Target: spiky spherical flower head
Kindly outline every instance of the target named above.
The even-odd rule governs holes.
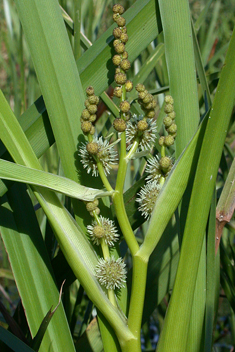
[[[93,243],[97,245],[101,244],[101,238],[103,238],[105,242],[109,247],[114,246],[114,242],[118,241],[119,236],[117,232],[117,229],[113,221],[108,219],[101,216],[100,217],[100,224],[98,225],[96,221],[93,221],[92,224],[87,226],[88,232]]]
[[[83,132],[83,133],[87,134],[85,133],[89,133],[92,127],[92,126],[91,122],[87,121],[83,121],[81,125],[81,128]]]
[[[164,109],[165,113],[170,113],[174,111],[174,109],[173,105],[168,103],[169,104],[165,104]]]
[[[122,101],[120,104],[120,110],[123,112],[128,112],[130,109],[130,103],[127,101]]]
[[[163,120],[163,122],[166,128],[170,127],[173,122],[171,118],[169,116],[165,116]]]
[[[86,204],[86,208],[88,212],[92,212],[93,211],[98,207],[99,203],[98,199],[96,199],[92,202],[87,202]]]
[[[114,46],[114,48],[117,53],[117,54],[121,54],[124,53],[125,49],[125,45],[124,44],[120,42],[119,44],[118,42],[118,44]]]
[[[141,133],[138,129],[138,122],[143,119],[143,115],[138,118],[135,114],[132,119],[127,123],[127,128],[126,133],[127,143],[129,143],[129,145],[127,149],[129,150],[134,142],[134,141],[138,140],[139,141],[139,145],[138,149],[143,150],[150,150],[154,144],[156,140],[156,131],[157,133],[156,121],[152,119],[148,119],[147,122],[148,126],[146,130],[142,132]]]
[[[90,114],[88,110],[86,109],[84,109],[82,113],[82,115],[81,115],[83,120],[89,120],[90,116]]]
[[[125,121],[124,120],[120,118],[116,118],[113,123],[113,126],[117,132],[121,132],[125,131],[127,126]]]
[[[128,53],[129,52],[125,51],[122,53],[122,58],[125,59],[129,58],[128,57]]]
[[[123,97],[122,96],[122,88],[120,87],[115,87],[114,90],[113,95],[119,98]]]
[[[128,39],[129,39],[127,34],[126,33],[122,33],[120,37],[121,42],[125,44],[126,42],[127,44]]]
[[[115,22],[116,22],[119,27],[124,27],[126,23],[126,21],[124,17],[121,16],[117,18]]]
[[[170,124],[172,125],[167,129],[167,132],[171,134],[175,134],[177,131],[177,125],[174,123]]]
[[[168,113],[168,115],[171,119],[175,119],[176,115],[175,111],[170,112],[172,113]]]
[[[138,92],[142,92],[145,91],[145,86],[142,84],[138,83],[135,88]]]
[[[172,167],[173,163],[172,164],[172,159],[170,157],[164,156],[166,157],[162,157],[159,162],[160,167],[163,172],[165,173],[169,172]]]
[[[89,154],[94,155],[96,155],[98,152],[99,148],[98,143],[94,142],[89,142],[88,144],[87,142],[86,148]]]
[[[96,113],[97,111],[97,105],[92,104],[89,106],[88,107],[87,109],[91,115]]]
[[[124,85],[126,83],[127,79],[126,74],[120,72],[120,73],[115,74],[115,81],[117,84]]]
[[[150,217],[156,202],[156,200],[158,196],[162,186],[156,181],[155,181],[147,183],[145,186],[143,186],[138,194],[137,193],[138,197],[136,200],[139,204],[138,210],[140,211],[145,218],[149,218]]]
[[[164,101],[165,99],[165,103],[168,104],[172,104],[173,105],[174,104],[174,100],[172,96],[170,95],[166,95]]]
[[[119,66],[122,60],[121,56],[119,55],[114,55],[112,59],[113,63],[115,66]]]
[[[173,136],[171,135],[169,135],[165,137],[165,145],[168,147],[173,145],[174,144],[174,140],[175,140]]]
[[[137,125],[137,129],[142,132],[146,130],[148,128],[148,124],[146,120],[141,120],[139,121],[138,121]]]
[[[119,27],[115,27],[117,28],[114,28],[113,32],[113,36],[117,39],[120,38],[121,34],[122,36],[122,31]]]
[[[109,144],[107,140],[103,141],[101,136],[99,139],[95,137],[92,142],[98,144],[98,152],[96,156],[102,164],[104,171],[106,175],[109,174],[110,170],[113,167],[111,166],[117,163],[117,154],[113,147],[115,147],[111,144]],[[84,169],[86,169],[88,174],[91,172],[93,177],[94,176],[98,176],[98,171],[97,167],[96,162],[91,154],[89,154],[86,147],[87,143],[82,143],[79,152],[83,166]]]
[[[159,145],[162,146],[163,146],[165,141],[165,137],[163,136],[161,136],[158,141]]]
[[[94,95],[92,95],[88,97],[88,100],[90,104],[93,104],[98,105],[99,101],[99,100],[98,96]]]
[[[94,88],[91,86],[90,86],[86,88],[86,92],[87,96],[94,95]]]
[[[107,289],[115,290],[116,288],[119,289],[122,287],[125,287],[126,277],[127,272],[126,271],[125,266],[126,266],[122,258],[118,258],[117,260],[113,257],[110,258],[106,260],[102,258],[100,258],[97,265],[95,270],[95,274],[97,278],[101,285],[105,287]]]
[[[122,14],[123,14],[125,10],[123,6],[119,4],[115,4],[112,9],[113,13],[117,13],[121,15]]]
[[[125,84],[126,91],[129,92],[133,89],[133,85],[132,81],[128,80],[127,80]]]

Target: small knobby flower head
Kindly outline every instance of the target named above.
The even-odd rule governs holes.
[[[117,163],[117,153],[114,149],[114,146],[111,144],[106,140],[103,141],[102,137],[99,138],[99,139],[95,137],[93,140],[94,143],[97,143],[98,147],[98,151],[96,154],[96,156],[102,164],[106,175],[109,174],[110,170],[113,167],[111,166]],[[88,153],[87,146],[88,143],[82,143],[79,152],[83,166],[86,169],[88,174],[92,171],[92,176],[98,176],[98,170],[96,162],[92,155]]]
[[[138,209],[146,219],[150,217],[156,202],[156,200],[160,191],[162,186],[156,181],[152,181],[154,182],[148,183],[142,187],[140,191],[137,195],[140,196],[135,200],[140,204],[138,208]]]
[[[100,225],[97,224],[97,221],[93,221],[92,224],[87,226],[87,229],[90,236],[91,240],[94,244],[99,245],[101,242],[102,237],[108,246],[114,246],[114,242],[118,241],[119,236],[117,232],[117,229],[113,221],[108,219],[101,216],[100,217]]]
[[[95,275],[102,286],[105,286],[106,289],[110,289],[112,290],[117,289],[115,288],[120,289],[121,287],[125,287],[126,277],[126,271],[125,266],[126,266],[122,258],[118,258],[117,260],[113,257],[110,258],[106,260],[102,258],[100,258],[96,267],[95,271]]]
[[[150,119],[145,120],[147,121],[148,126],[144,131],[140,131],[138,128],[138,124],[143,118],[142,114],[138,119],[136,115],[133,115],[133,119],[132,119],[127,122],[127,126],[126,133],[127,143],[129,143],[128,150],[130,149],[135,140],[139,140],[139,149],[144,150],[150,150],[154,144],[156,140],[156,133],[157,131],[156,120]]]

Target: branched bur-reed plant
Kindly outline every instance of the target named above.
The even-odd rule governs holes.
[[[79,144],[79,156],[85,170],[94,177],[100,176],[101,180],[107,191],[111,192],[111,197],[119,227],[133,258],[133,282],[130,294],[130,307],[127,320],[127,325],[133,335],[135,342],[130,342],[134,346],[129,348],[140,349],[140,333],[146,281],[146,273],[147,259],[138,255],[139,245],[127,216],[123,196],[125,179],[128,165],[134,158],[140,158],[144,154],[148,157],[145,168],[146,184],[141,187],[136,199],[140,213],[146,219],[150,218],[159,193],[173,166],[173,159],[166,155],[166,150],[174,144],[177,131],[177,126],[175,122],[174,99],[169,95],[165,96],[165,105],[164,110],[166,114],[164,119],[165,135],[159,138],[160,154],[151,154],[157,142],[156,107],[156,101],[143,84],[137,84],[135,88],[138,94],[138,101],[143,113],[137,116],[131,112],[131,105],[128,101],[128,94],[133,88],[133,82],[127,79],[127,72],[131,67],[125,45],[129,39],[125,25],[125,19],[121,16],[124,12],[124,7],[118,4],[113,6],[113,18],[117,25],[113,32],[114,39],[113,44],[116,54],[111,58],[115,67],[115,82],[117,86],[114,89],[113,95],[119,99],[119,117],[115,118],[113,122],[114,132],[107,136],[98,136],[95,126],[97,107],[99,99],[96,95],[92,86],[87,87],[86,92],[85,108],[81,116],[81,128],[87,139],[86,143]],[[100,256],[98,263],[95,269],[95,275],[103,288],[107,291],[108,298],[114,306],[119,308],[117,297],[126,283],[127,272],[124,259],[118,256],[119,250],[114,256],[112,248],[120,238],[118,231],[113,220],[103,216],[99,206],[99,202],[96,198],[94,202],[86,202],[86,209],[94,219],[87,228],[87,232],[91,240]],[[110,183],[108,178],[112,165],[118,165],[118,170],[114,188]],[[124,351],[129,342],[125,341],[123,347]],[[101,251],[97,250],[96,246],[100,246]],[[118,146],[118,153],[114,147]]]
[[[154,309],[165,298],[168,306],[161,305],[158,312],[165,320],[159,319],[160,338],[157,347],[157,352],[207,352],[212,350],[214,318],[217,311],[220,272],[219,255],[215,253],[222,233],[215,235],[216,198],[215,187],[219,167],[223,172],[227,154],[234,157],[230,148],[223,149],[235,98],[235,36],[233,32],[214,98],[212,102],[194,28],[190,21],[188,1],[168,0],[138,0],[125,14],[122,5],[113,5],[113,17],[115,28],[111,28],[92,45],[80,32],[79,3],[75,5],[74,26],[68,15],[62,12],[57,0],[15,0],[16,5],[43,97],[39,99],[17,120],[1,91],[0,98],[0,136],[2,143],[0,165],[0,192],[1,198],[0,217],[1,234],[27,319],[28,333],[14,330],[21,341],[7,330],[0,327],[1,351],[8,352],[6,345],[15,350],[46,352],[79,351],[141,352],[141,326],[146,338],[149,319]],[[158,93],[166,92],[157,123],[156,116],[156,101],[143,84],[154,66],[159,74],[157,63],[163,55],[162,65],[168,79]],[[234,274],[222,245],[222,286],[234,310]],[[58,176],[44,171],[39,159],[55,141],[61,165]],[[225,219],[224,212],[228,207],[231,217],[234,189],[234,166],[231,171],[219,201],[220,219]],[[138,74],[139,84],[134,76],[132,81],[127,79],[131,63],[147,46],[151,55]],[[103,127],[98,120],[98,105],[101,97],[112,113]],[[42,207],[46,221],[38,221],[31,199]],[[113,101],[103,92],[114,80]],[[57,305],[60,300],[59,290],[65,278],[63,304]],[[64,20],[68,29],[74,36],[74,52],[66,30]],[[96,308],[97,318],[90,321],[93,304]],[[79,333],[76,324],[79,315],[83,315]],[[160,42],[154,50],[150,44],[157,37]],[[198,100],[198,82],[204,95]],[[129,188],[131,172],[138,169]],[[81,56],[80,43],[87,49]],[[58,308],[52,314],[49,310],[52,306]],[[8,319],[9,327],[13,327],[12,319]],[[85,301],[86,313],[82,311]],[[138,229],[142,224],[143,234]],[[202,23],[201,17],[196,28]],[[18,323],[22,321],[22,311]],[[60,193],[70,198],[61,197]]]

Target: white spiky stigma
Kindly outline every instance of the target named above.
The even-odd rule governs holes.
[[[148,183],[142,187],[140,191],[137,195],[139,196],[136,200],[139,204],[138,210],[142,213],[142,215],[146,218],[150,217],[156,202],[157,197],[162,187],[157,181],[152,181],[154,182]]]
[[[106,289],[110,289],[112,290],[117,289],[115,288],[120,289],[121,287],[125,287],[126,277],[126,271],[125,266],[126,266],[122,258],[118,258],[117,260],[113,257],[110,258],[106,260],[102,258],[100,258],[97,265],[95,270],[95,274],[98,280],[103,287],[104,285]]]
[[[138,117],[134,114],[132,119],[127,122],[126,136],[128,145],[127,149],[129,150],[134,142],[134,141],[139,140],[139,145],[138,149],[141,150],[151,150],[152,146],[155,144],[156,138],[157,127],[156,124],[156,120],[152,119],[147,119],[148,126],[146,130],[142,132],[141,133],[138,129],[138,122],[142,120],[143,116],[142,115]]]
[[[109,174],[111,169],[112,169],[112,165],[118,164],[117,163],[117,153],[114,149],[114,144],[108,144],[110,143],[106,140],[103,141],[102,137],[98,138],[96,136],[93,140],[93,142],[98,144],[98,151],[96,155],[96,156],[102,164],[104,169],[105,175]],[[82,143],[79,152],[81,159],[80,161],[82,162],[83,166],[87,171],[88,175],[91,171],[93,177],[94,176],[98,177],[98,170],[96,162],[92,155],[88,153],[87,149],[86,147],[88,143]]]
[[[87,229],[90,236],[91,240],[94,244],[99,245],[101,241],[102,237],[108,246],[114,246],[114,242],[118,241],[119,236],[117,232],[117,228],[115,226],[113,221],[108,219],[101,216],[99,217],[100,221],[100,225],[97,224],[97,221],[93,221],[92,224],[87,226]]]

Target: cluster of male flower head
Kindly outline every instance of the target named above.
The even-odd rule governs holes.
[[[153,210],[156,200],[164,182],[173,166],[173,161],[171,157],[166,156],[160,157],[156,156],[150,158],[147,163],[146,170],[147,175],[146,179],[147,183],[141,189],[136,200],[139,204],[139,210],[145,218],[149,218]],[[167,115],[164,120],[164,124],[167,132],[169,132],[167,136],[160,137],[159,144],[166,147],[173,145],[174,141],[176,135],[177,127],[174,121],[175,117],[175,114],[173,106],[174,101],[172,97],[169,95],[165,97],[165,111]],[[167,122],[169,122],[169,127],[167,123]]]
[[[130,68],[131,66],[125,46],[128,40],[127,30],[125,25],[126,23],[125,18],[121,16],[124,12],[123,6],[119,4],[113,5],[113,20],[117,23],[117,27],[113,31],[114,41],[113,43],[116,54],[112,58],[113,63],[116,67],[115,72],[115,81],[118,86],[114,90],[113,95],[121,99],[123,95],[123,87],[125,90],[125,92],[130,92],[133,87],[132,81],[128,80],[126,73]],[[114,120],[113,125],[116,131],[121,132],[126,131],[126,122],[130,117],[130,103],[126,100],[122,100],[120,104],[120,109],[122,116]]]
[[[156,120],[154,120],[155,112],[156,102],[153,97],[148,91],[143,84],[138,84],[135,88],[138,93],[138,101],[145,115],[140,115],[137,119],[137,116],[133,116],[133,119],[130,121],[128,121],[126,134],[127,138],[127,143],[129,143],[128,149],[130,149],[134,141],[138,140],[139,144],[139,148],[143,150],[150,150],[154,144],[156,140],[156,133],[157,131]]]
[[[84,134],[92,136],[92,141],[81,144],[79,152],[83,166],[87,171],[88,175],[91,171],[92,175],[98,177],[98,172],[97,161],[101,162],[106,176],[110,171],[113,165],[117,163],[117,153],[114,149],[112,144],[100,137],[93,136],[95,133],[95,127],[93,124],[96,119],[97,106],[100,99],[94,94],[94,88],[90,85],[86,90],[87,98],[85,102],[86,109],[83,110],[81,118],[81,128]]]
[[[81,128],[84,134],[89,134],[94,135],[95,133],[95,128],[93,124],[95,122],[96,118],[97,106],[99,102],[99,98],[94,93],[94,89],[91,85],[86,89],[87,99],[85,100],[85,104],[86,108],[83,111],[81,117]]]
[[[159,145],[169,147],[174,144],[174,142],[177,132],[177,126],[175,122],[176,112],[175,114],[174,107],[174,101],[172,97],[173,96],[167,95],[164,100],[165,100],[165,105],[164,110],[167,115],[165,116],[163,121],[166,131],[169,134],[165,136],[161,136],[159,139]]]

